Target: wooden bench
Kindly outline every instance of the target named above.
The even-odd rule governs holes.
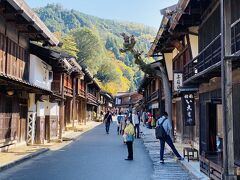
[[[223,168],[219,165],[215,163],[210,161],[210,178],[214,180],[221,180],[222,178]]]
[[[183,150],[183,154],[184,158],[187,157],[189,163],[189,159],[194,160],[198,160],[199,162],[199,154],[197,149],[190,147],[184,147]],[[195,155],[196,153],[196,157]]]
[[[209,178],[210,174],[210,164],[209,160],[202,156],[200,156],[200,171],[207,175]]]

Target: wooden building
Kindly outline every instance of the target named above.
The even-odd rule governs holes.
[[[40,86],[30,82],[29,71],[30,73],[30,48],[29,41],[36,41],[44,43],[44,44],[54,46],[58,44],[58,40],[54,37],[42,22],[27,5],[23,0],[7,0],[0,2],[0,56],[0,115],[0,147],[4,147],[18,143],[26,143],[26,140],[32,140],[29,136],[28,122],[29,116],[34,116],[34,114],[31,110],[30,106],[29,97],[32,92],[38,95],[38,96],[51,94],[51,90]]]
[[[115,100],[115,104],[114,106],[117,110],[117,112],[121,112],[132,111],[132,110],[137,103],[142,99],[142,95],[137,92],[121,92],[117,93],[117,94],[114,99]]]
[[[112,109],[113,107],[113,98],[111,94],[105,91],[101,90],[100,93],[99,103],[100,105],[99,104],[98,115],[101,112],[106,113],[108,109]]]
[[[239,114],[239,82],[240,78],[239,63],[239,32],[239,22],[240,15],[239,11],[240,3],[235,0],[228,1],[228,6],[226,6],[227,1],[208,1],[180,0],[176,7],[167,8],[163,10],[164,17],[156,39],[149,53],[150,56],[157,56],[161,54],[166,62],[172,61],[173,79],[173,117],[178,120],[176,122],[178,132],[182,140],[191,140],[199,144],[200,156],[200,164],[201,170],[213,179],[221,179],[230,175],[234,176],[240,166],[240,146],[238,128],[240,127]],[[220,77],[225,77],[223,71],[225,58],[232,59],[232,72],[226,76],[231,76],[232,91],[233,97],[232,102],[228,104],[228,112],[225,111],[226,106],[223,106],[226,101],[231,101],[222,98],[226,88],[225,80]],[[188,112],[183,110],[191,100],[191,109],[195,109],[191,118],[187,117]],[[228,25],[221,29],[222,20],[228,20]],[[229,111],[233,112],[232,118],[226,120],[225,112],[230,116]],[[228,57],[223,54],[228,48]],[[225,47],[225,42],[229,42],[230,46]],[[224,16],[220,12],[225,12]],[[187,122],[192,119],[191,123]],[[224,35],[228,32],[227,36]]]
[[[154,118],[157,118],[157,115],[160,115],[164,110],[164,99],[161,98],[163,97],[162,90],[162,86],[160,78],[156,77],[150,77],[146,75],[145,75],[141,82],[139,89],[138,88],[139,93],[143,95],[143,98],[141,104],[141,109],[151,113],[151,115],[152,113]]]
[[[83,73],[81,68],[78,64],[74,58],[68,56],[67,54],[59,52],[33,44],[32,43],[30,49],[31,53],[39,58],[39,62],[35,68],[31,67],[32,75],[31,73],[32,78],[33,78],[42,74],[45,73],[51,77],[49,84],[50,84],[50,89],[52,93],[48,98],[39,103],[37,111],[42,112],[42,116],[37,113],[37,125],[40,118],[41,123],[44,128],[45,125],[45,131],[41,130],[42,133],[46,133],[37,141],[43,143],[44,136],[46,140],[50,140],[54,134],[55,138],[58,134],[58,126],[60,119],[64,117],[62,131],[65,128],[67,123],[79,123],[83,121],[84,112],[81,105],[85,98],[85,89],[83,79]],[[37,70],[49,65],[51,67],[51,71],[45,68],[42,71]],[[43,81],[47,77],[43,76],[44,77],[36,79],[38,83]],[[51,107],[48,114],[48,107]],[[50,104],[46,103],[47,100]],[[39,109],[40,106],[43,109]],[[37,134],[37,140],[39,137]],[[43,115],[47,113],[48,115]],[[37,132],[39,131],[37,127]]]
[[[92,120],[96,120],[99,109],[98,110],[99,105],[100,95],[100,91],[101,89],[87,68],[88,67],[83,66],[83,72],[85,73],[84,80],[86,87],[86,109],[87,111],[86,118],[88,121]]]

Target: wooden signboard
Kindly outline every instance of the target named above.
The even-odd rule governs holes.
[[[183,104],[183,113],[184,125],[187,126],[194,126],[195,124],[195,116],[194,99],[194,94],[192,93],[185,93],[187,94],[183,94],[182,100]]]

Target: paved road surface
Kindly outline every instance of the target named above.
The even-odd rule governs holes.
[[[126,146],[122,142],[122,138],[116,134],[116,124],[111,125],[109,135],[105,134],[103,124],[90,131],[82,135],[78,140],[66,147],[60,150],[47,153],[0,173],[0,180],[10,179],[11,180],[86,180],[150,180],[153,172],[153,166],[148,154],[141,140],[137,139],[134,143],[134,161],[125,161],[127,154]]]

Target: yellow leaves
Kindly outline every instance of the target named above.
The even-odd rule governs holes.
[[[106,55],[105,63],[108,63],[111,67],[112,68],[111,70],[115,72],[113,75],[116,76],[114,79],[109,82],[105,83],[100,83],[101,88],[106,91],[114,95],[121,91],[128,91],[131,85],[131,81],[133,77],[134,73],[132,69],[124,64],[124,63],[116,59],[113,53],[107,50]],[[126,75],[127,74],[131,77],[126,77]],[[127,72],[129,73],[126,73]]]
[[[62,32],[55,32],[53,33],[55,37],[59,40],[61,40],[62,36]]]

